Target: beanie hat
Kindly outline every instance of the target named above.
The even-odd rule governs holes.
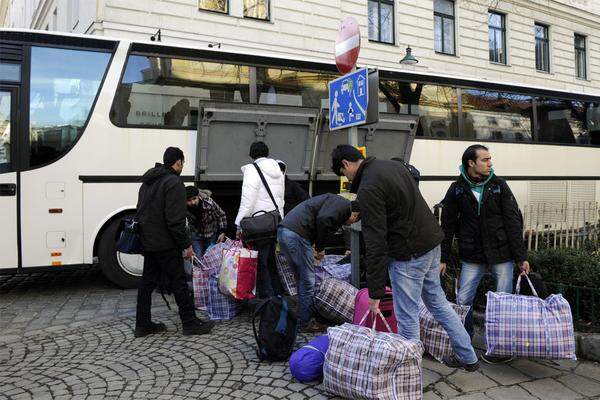
[[[187,186],[186,189],[186,199],[188,199],[189,200],[191,198],[199,195],[199,189],[194,186]]]
[[[175,163],[179,160],[184,160],[184,154],[182,150],[176,147],[168,147],[165,151],[163,157],[163,164],[168,167],[172,166]]]

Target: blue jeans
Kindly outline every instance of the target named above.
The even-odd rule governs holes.
[[[391,260],[389,267],[389,273],[392,285],[395,316],[398,322],[398,333],[408,339],[420,340],[419,313],[420,299],[434,317],[444,328],[448,334],[453,348],[458,359],[464,363],[471,364],[477,362],[477,357],[471,344],[471,340],[456,312],[451,308],[441,287],[439,270],[441,250],[440,245],[422,256],[406,261]]]
[[[486,271],[486,264],[471,263],[467,262],[462,262],[462,266],[458,286],[458,290],[457,303],[461,305],[467,305],[472,306],[481,280]],[[514,263],[512,261],[503,263],[490,265],[496,284],[496,292],[512,293],[513,287],[513,277]],[[471,309],[467,315],[465,321],[465,326],[471,338],[474,332],[473,323],[473,310]]]
[[[313,306],[315,286],[315,274],[313,250],[311,242],[285,227],[278,228],[278,240],[280,248],[286,259],[290,267],[295,271],[298,278],[298,309],[297,313],[299,329],[303,328],[311,319],[313,312]]]
[[[208,238],[193,234],[192,237],[192,245],[194,252],[198,258],[202,258],[204,254],[210,246],[216,244],[217,238],[218,238],[217,233]]]

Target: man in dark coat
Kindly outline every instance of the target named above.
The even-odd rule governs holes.
[[[203,334],[209,333],[215,323],[201,321],[196,317],[192,298],[186,284],[182,252],[187,260],[194,256],[189,232],[186,222],[186,194],[185,187],[179,176],[183,170],[184,154],[179,148],[170,147],[165,150],[163,158],[164,165],[158,164],[144,174],[137,206],[143,212],[139,216],[141,242],[144,249],[144,266],[141,283],[138,291],[135,336],[140,337],[165,331],[165,324],[151,322],[151,302],[152,292],[157,288],[162,291],[171,291],[175,297],[182,323],[184,335]]]
[[[344,175],[351,183],[351,192],[357,193],[357,200],[360,205],[362,232],[366,246],[367,281],[370,311],[379,312],[379,303],[384,294],[388,273],[392,286],[395,316],[398,322],[398,333],[409,339],[420,340],[419,307],[421,300],[449,335],[455,354],[443,360],[448,366],[473,371],[477,369],[479,364],[469,337],[460,319],[449,304],[441,287],[439,274],[440,248],[444,235],[437,221],[423,198],[411,173],[399,162],[388,160],[378,160],[373,157],[365,159],[357,149],[349,145],[339,145],[332,153],[332,170],[338,175]]]
[[[308,194],[302,187],[298,182],[291,180],[286,174],[287,166],[282,160],[277,160],[278,163],[282,172],[285,176],[284,207],[284,215],[286,215],[294,208],[305,200],[309,198]]]
[[[440,269],[443,274],[450,257],[452,244],[454,237],[458,238],[459,255],[461,260],[461,272],[459,282],[457,303],[472,306],[480,281],[489,266],[496,281],[496,290],[500,292],[513,293],[513,270],[516,262],[521,271],[526,273],[530,270],[523,238],[523,228],[521,214],[516,201],[506,182],[494,174],[491,158],[488,148],[482,145],[472,145],[465,150],[460,168],[461,175],[450,187],[443,201],[442,216],[441,220],[445,238],[442,244],[442,252]],[[468,313],[465,322],[468,333],[473,336],[472,312]],[[506,361],[510,358],[483,356],[482,360],[492,363]]]
[[[281,250],[285,256],[287,261],[298,277],[298,330],[312,331],[319,330],[319,325],[312,319],[312,314],[315,280],[313,245],[318,260],[323,259],[326,239],[333,234],[344,224],[351,224],[357,221],[359,216],[358,203],[350,201],[338,195],[329,193],[313,197],[301,203],[286,215],[278,230],[278,240]]]

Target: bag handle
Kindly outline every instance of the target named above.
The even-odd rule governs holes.
[[[371,328],[374,332],[375,329],[377,316],[379,316],[382,320],[384,322],[385,326],[389,333],[393,333],[393,332],[384,316],[383,315],[380,310],[376,313],[372,313],[375,314],[375,315],[373,319],[373,323]],[[371,310],[367,310],[358,325],[361,326],[365,326],[363,325],[367,317],[371,312],[372,314]]]
[[[529,285],[534,296],[539,298],[539,296],[532,283],[528,275],[524,273],[524,275]],[[520,294],[521,284],[521,279],[523,275],[521,273],[518,277],[515,290],[515,294],[518,295]]]
[[[276,210],[281,214],[274,197],[266,180],[260,168],[259,167],[255,161],[253,164],[256,169],[259,176],[269,195],[274,205]]]

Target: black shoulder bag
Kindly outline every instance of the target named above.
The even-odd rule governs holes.
[[[127,254],[142,254],[143,248],[140,237],[139,224],[139,217],[151,201],[157,189],[153,189],[152,193],[148,193],[146,200],[137,211],[133,218],[125,218],[121,220],[121,223],[118,237],[116,241],[116,251]],[[158,186],[156,181],[154,184]],[[148,192],[150,192],[150,188],[148,188]]]
[[[253,163],[263,184],[265,187],[275,207],[275,210],[268,212],[263,210],[255,212],[252,216],[243,218],[240,222],[240,226],[242,230],[242,238],[247,244],[254,245],[262,245],[276,240],[278,226],[281,220],[281,215],[274,197],[262,172],[256,163]]]

